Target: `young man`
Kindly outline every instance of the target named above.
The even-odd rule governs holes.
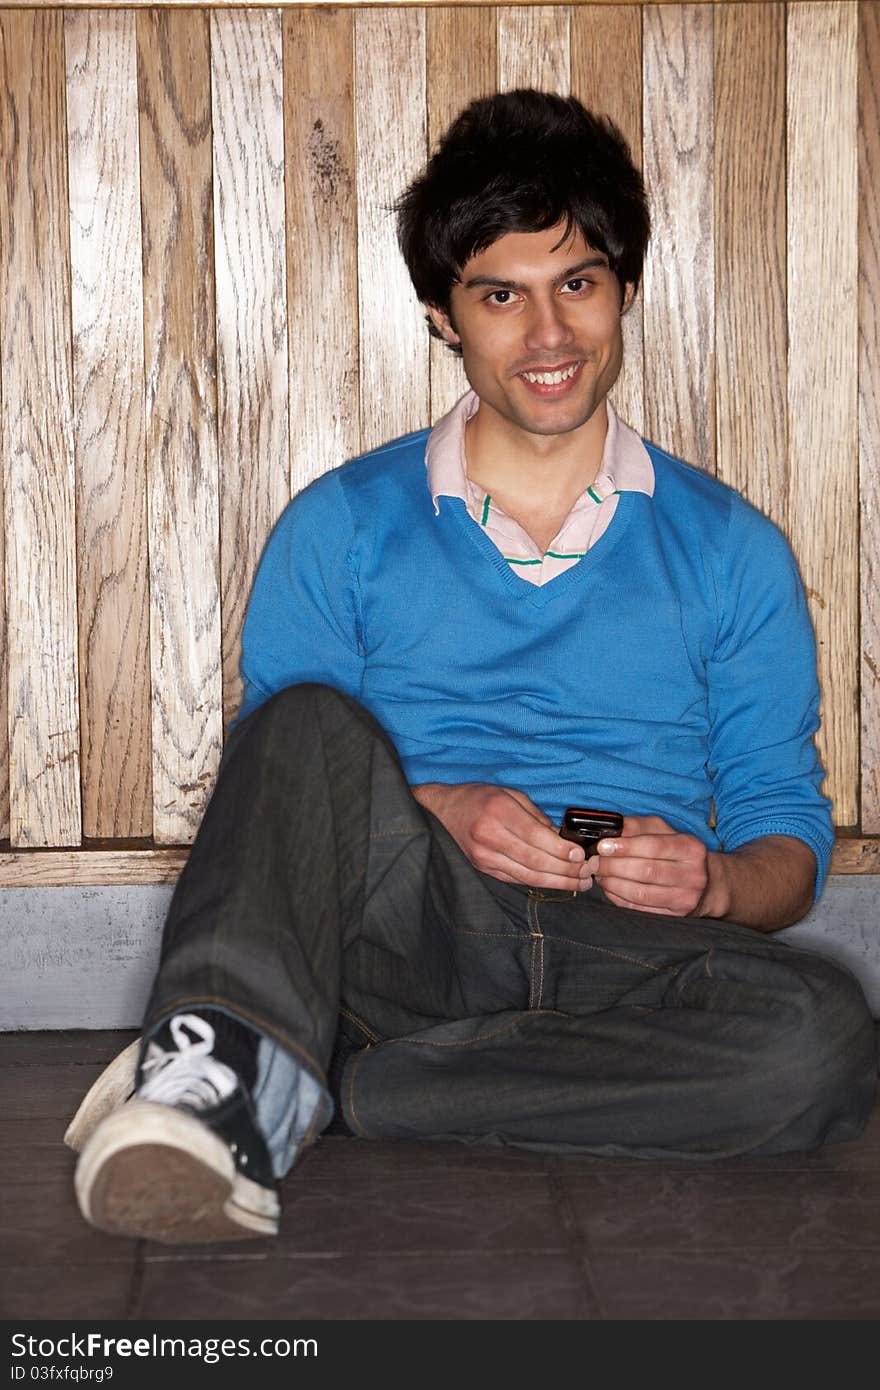
[[[606,400],[622,362],[621,320],[637,290],[650,226],[642,183],[618,132],[571,99],[521,91],[472,103],[399,204],[400,243],[433,331],[460,353],[471,390],[441,423],[329,472],[300,494],[281,517],[260,563],[243,635],[244,700],[207,813],[172,902],[142,1046],[117,1060],[85,1100],[67,1136],[82,1152],[75,1181],[83,1215],[103,1229],[173,1241],[271,1234],[278,1226],[277,1180],[331,1120],[356,1135],[456,1139],[608,1154],[702,1159],[803,1148],[858,1135],[871,1108],[876,1068],[873,1028],[858,984],[824,959],[775,945],[767,934],[800,918],[823,887],[833,835],[813,741],[818,703],[813,638],[795,563],[781,533],[727,487],[638,438]],[[588,857],[557,832],[568,805],[622,812],[623,828]]]

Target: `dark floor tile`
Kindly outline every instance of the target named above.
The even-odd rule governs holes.
[[[139,1301],[132,1312],[136,1318],[277,1319],[577,1319],[595,1317],[596,1309],[582,1293],[576,1267],[561,1255],[471,1252],[467,1254],[434,1253],[275,1258],[152,1259],[146,1266]]]
[[[38,1118],[29,1120],[0,1119],[0,1192],[6,1187],[45,1181],[56,1182],[72,1178],[75,1155],[63,1143],[64,1122],[52,1118]]]
[[[105,1064],[92,1061],[80,1064],[66,1062],[25,1065],[0,1066],[0,1115],[8,1119],[58,1118],[64,1128],[76,1110],[85,1093],[103,1070]]]
[[[364,1140],[335,1134],[323,1136],[303,1154],[294,1171],[297,1177],[306,1182],[345,1182],[375,1175],[387,1176],[406,1173],[453,1172],[471,1175],[478,1173],[494,1174],[501,1178],[540,1175],[547,1170],[547,1156],[520,1149],[447,1142],[430,1142],[399,1140]]]
[[[76,1204],[72,1180],[73,1162],[71,1158],[70,1175],[20,1185],[3,1192],[1,1220],[3,1260],[6,1264],[40,1266],[103,1263],[123,1264],[130,1262],[136,1243],[131,1240],[107,1235],[89,1226],[82,1217]]]
[[[814,1320],[872,1320],[880,1317],[880,1250],[846,1251],[800,1251],[765,1249],[750,1251],[600,1251],[590,1256],[590,1267],[604,1315],[608,1319],[753,1320],[809,1319]]]
[[[502,1178],[492,1173],[431,1170],[425,1173],[384,1174],[380,1172],[333,1187],[326,1183],[311,1184],[293,1174],[282,1184],[283,1212],[280,1235],[272,1247],[280,1253],[353,1256],[394,1252],[409,1256],[432,1252],[564,1252],[567,1243],[546,1179]],[[145,1248],[147,1259],[164,1254],[166,1248],[150,1242]],[[240,1243],[221,1246],[223,1253],[236,1254],[242,1250]]]
[[[76,1264],[78,1263],[0,1265],[0,1317],[7,1320],[98,1320],[121,1319],[126,1313],[132,1276],[134,1246],[126,1262]]]
[[[567,1178],[563,1185],[588,1249],[742,1249],[770,1246],[795,1249],[851,1250],[880,1247],[880,1185],[875,1176],[856,1173],[797,1173],[666,1172],[655,1170],[650,1173],[605,1173]]]
[[[0,1032],[0,1065],[12,1064],[34,1065],[44,1062],[101,1063],[108,1061],[132,1041],[138,1035],[136,1030],[67,1030],[63,1031],[36,1031]]]

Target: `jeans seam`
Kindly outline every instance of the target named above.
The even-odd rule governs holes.
[[[497,938],[509,940],[515,940],[522,939],[522,933],[516,930],[500,932],[490,931],[483,931],[471,929],[460,929],[454,928],[456,935],[461,936],[465,935]]]
[[[348,1098],[350,1119],[352,1124],[360,1133],[362,1137],[369,1138],[370,1136],[357,1114],[354,1099],[354,1086],[355,1074],[364,1056],[371,1048],[366,1048],[361,1051],[357,1052],[351,1060],[351,1072]]]
[[[543,995],[544,953],[544,939],[537,906],[538,899],[530,895],[527,901],[527,915],[531,928],[532,946],[530,960],[530,976],[529,1009],[540,1009]]]
[[[579,941],[569,938],[553,936],[552,941],[561,943],[574,945],[590,951],[595,951],[631,963],[635,963],[659,973],[671,973],[674,967],[670,966],[659,966],[634,956],[590,943]]]
[[[492,1033],[482,1034],[475,1038],[457,1041],[443,1042],[413,1037],[405,1037],[385,1040],[387,1041],[381,1045],[385,1047],[397,1044],[418,1045],[441,1048],[463,1048],[477,1045],[488,1040],[507,1035],[516,1028],[521,1020],[519,1016],[517,1019]],[[550,1009],[535,1009],[527,1012],[557,1016],[567,1018],[572,1016],[561,1011]],[[364,1049],[364,1053],[357,1054],[359,1057],[371,1049]]]
[[[345,1017],[361,1031],[371,1042],[376,1043],[380,1041],[379,1036],[372,1031],[364,1022],[345,1007],[341,1005],[339,1007],[339,1014]]]
[[[376,840],[388,838],[401,838],[424,834],[425,830],[425,826],[420,826],[408,829],[383,832],[370,832],[368,838],[371,840]]]

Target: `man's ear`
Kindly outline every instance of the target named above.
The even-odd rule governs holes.
[[[423,307],[435,328],[446,342],[455,345],[460,345],[460,339],[447,312],[440,307],[426,303]]]
[[[624,294],[623,301],[620,312],[621,317],[629,311],[635,296],[635,288],[633,282],[627,282],[624,287]]]

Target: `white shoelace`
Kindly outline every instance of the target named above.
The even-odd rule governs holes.
[[[215,1039],[214,1030],[207,1021],[195,1015],[180,1015],[173,1016],[170,1025],[172,1038],[177,1050],[166,1050],[150,1040],[142,1069],[143,1081],[137,1092],[138,1098],[170,1105],[184,1103],[198,1109],[213,1105],[232,1094],[239,1082],[233,1069],[211,1056]],[[196,1034],[195,1040],[189,1034]]]

